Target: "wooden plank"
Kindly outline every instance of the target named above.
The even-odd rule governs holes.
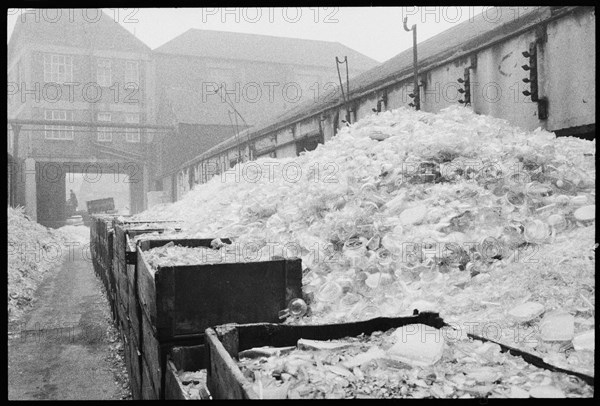
[[[250,383],[246,380],[241,371],[231,356],[225,349],[214,330],[210,328],[206,330],[205,337],[210,359],[210,364],[207,371],[207,385],[211,394],[214,399],[255,399],[254,393],[250,387]]]
[[[123,331],[127,331],[127,333],[129,333],[130,323],[128,318],[127,317],[127,310],[125,306],[121,303],[117,303],[118,320],[118,324]]]
[[[167,361],[167,366],[165,374],[165,400],[187,400],[186,392],[182,384],[179,380],[177,376],[177,370],[173,364],[171,360]]]
[[[167,400],[190,400],[185,387],[177,374],[178,371],[195,371],[198,369],[192,369],[178,368],[175,362],[169,358],[167,361],[165,376],[165,394],[164,398]],[[202,400],[207,400],[211,398],[207,388],[204,384],[200,389],[199,393]],[[185,347],[176,347],[179,348],[187,348]]]
[[[112,262],[113,254],[113,249],[114,241],[113,243],[114,235],[114,231],[111,229],[109,232],[107,237],[106,248],[108,254],[108,258],[109,262]]]
[[[205,358],[206,348],[205,344],[199,344],[201,345],[181,346],[173,347],[169,353],[169,357],[178,370],[187,371],[196,371],[202,369],[206,369],[208,365]]]
[[[141,392],[141,400],[156,400],[160,399],[159,392],[154,386],[152,381],[150,367],[146,362],[143,356],[141,358],[142,369]]]
[[[139,349],[141,345],[141,326],[140,322],[141,312],[134,287],[129,286],[129,290],[133,293],[128,296],[129,303],[128,310],[128,317],[129,323],[132,329],[132,338],[135,342]]]
[[[224,324],[226,325],[216,326],[213,328],[216,332],[219,339],[221,343],[227,352],[232,356],[237,357],[239,350],[239,332],[235,324]],[[265,325],[262,322],[261,325]]]
[[[125,229],[121,226],[116,226],[114,233],[115,233],[114,240],[114,255],[118,258],[124,260],[125,252],[125,247],[126,243],[125,238]]]
[[[140,362],[141,354],[138,350],[134,342],[130,339],[131,333],[129,332],[122,335],[124,341],[126,365],[128,373],[131,392],[132,392],[132,397],[135,401],[141,399],[141,366]]]
[[[166,355],[161,350],[161,344],[156,336],[156,332],[146,316],[142,315],[141,319],[142,327],[141,335],[142,349],[142,356],[148,368],[147,377],[152,383],[152,387],[160,394],[163,369],[163,364],[166,360]]]
[[[116,272],[118,288],[118,302],[122,305],[128,310],[129,304],[129,298],[130,294],[128,281],[127,279],[126,268],[120,268]]]
[[[139,304],[143,314],[145,314],[149,319],[153,326],[156,326],[157,319],[156,304],[156,293],[154,277],[148,264],[143,255],[138,254],[140,253],[138,246],[138,252],[136,273],[137,283],[137,292]]]
[[[137,275],[136,277],[137,264],[129,265],[128,263],[126,266],[125,262],[122,262],[124,268],[123,268],[126,275],[127,282],[130,286],[135,287],[137,286]]]
[[[107,288],[109,295],[109,301],[114,304],[117,301],[116,296],[118,289],[117,280],[116,282],[113,265],[109,266],[103,266],[103,272],[106,276],[107,284]]]

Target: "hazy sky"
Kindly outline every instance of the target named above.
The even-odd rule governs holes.
[[[107,15],[126,28],[153,49],[165,43],[191,28],[249,33],[339,42],[378,61],[382,62],[411,47],[412,43],[412,34],[404,31],[402,21],[404,16],[408,17],[409,27],[416,23],[418,27],[418,42],[423,41],[461,22],[469,20],[481,12],[488,13],[491,19],[495,18],[496,12],[492,7],[435,7],[370,7],[256,8],[178,8],[104,9]],[[51,21],[57,18],[68,20],[71,13],[79,17],[85,12],[90,21],[95,18],[95,10],[76,9],[69,12],[67,8],[62,15],[39,13],[37,17]],[[8,40],[18,19],[35,19],[36,15],[24,14],[18,9],[8,9]]]

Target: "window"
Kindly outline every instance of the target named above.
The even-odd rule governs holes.
[[[64,140],[73,140],[74,136],[74,126],[56,125],[45,125],[45,139]],[[45,119],[55,121],[73,121],[73,111],[55,110],[45,110]]]
[[[44,82],[50,82],[61,83],[73,81],[73,65],[71,56],[52,54],[44,54]]]
[[[110,127],[98,127],[98,141],[103,142],[108,142],[112,141],[112,128]],[[111,122],[111,114],[109,113],[98,113],[97,120],[100,122]]]
[[[125,84],[132,83],[134,83],[139,86],[139,65],[137,61],[126,61],[125,70]]]
[[[98,59],[97,64],[97,82],[99,86],[104,87],[110,87],[112,84],[111,65],[111,61],[107,59]]]
[[[127,128],[125,133],[127,142],[132,142],[139,143],[141,138],[141,129],[137,128],[138,129],[132,128]],[[126,122],[129,124],[139,124],[140,120],[139,119],[139,114],[126,114]]]

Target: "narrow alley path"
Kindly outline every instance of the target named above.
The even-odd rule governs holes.
[[[70,249],[60,268],[47,277],[37,290],[36,300],[8,342],[8,377],[9,399],[16,400],[36,399],[41,400],[86,400],[90,399],[117,400],[130,398],[126,372],[122,357],[122,349],[116,330],[111,324],[110,309],[99,280],[95,277],[88,247],[80,247]]]

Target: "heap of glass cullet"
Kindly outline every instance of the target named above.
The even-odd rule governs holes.
[[[568,339],[556,348],[553,341],[545,341],[541,329],[542,318],[555,311],[570,313],[573,321],[573,339],[594,329],[595,199],[595,141],[561,137],[542,130],[524,131],[503,120],[479,115],[466,108],[452,107],[435,114],[403,108],[371,115],[340,131],[337,136],[314,150],[292,159],[264,159],[242,164],[195,188],[175,204],[153,208],[139,215],[138,219],[187,219],[183,229],[192,234],[234,238],[237,243],[282,250],[275,255],[299,255],[304,262],[304,294],[311,308],[307,317],[288,321],[295,323],[348,322],[380,316],[397,316],[411,313],[414,308],[439,311],[443,317],[460,323],[492,320],[501,324],[501,336],[493,337],[546,354],[569,354],[563,349]],[[531,301],[543,312],[525,321],[510,315]],[[535,327],[534,344],[515,340],[514,328]],[[583,369],[593,369],[593,358],[584,353],[581,357],[568,357]],[[580,350],[593,352],[593,345]]]

